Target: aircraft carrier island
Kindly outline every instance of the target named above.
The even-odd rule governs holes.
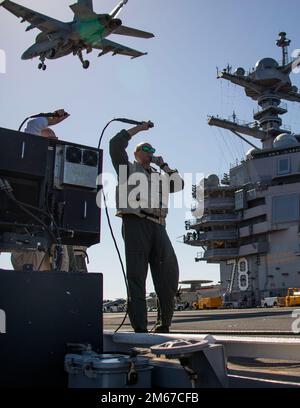
[[[197,203],[192,210],[194,219],[186,222],[186,229],[192,231],[183,238],[186,244],[203,248],[194,260],[220,264],[221,286],[225,301],[250,307],[260,305],[262,298],[276,296],[286,296],[288,288],[300,288],[300,231],[299,227],[300,169],[300,135],[293,134],[290,129],[282,125],[281,116],[287,113],[287,105],[280,101],[300,102],[300,92],[291,82],[290,74],[298,68],[298,59],[288,60],[288,48],[290,41],[282,31],[276,45],[282,49],[282,60],[280,64],[273,58],[264,58],[258,61],[254,69],[248,73],[241,67],[232,73],[230,67],[219,73],[218,77],[245,88],[246,96],[258,102],[258,107],[253,116],[255,122],[249,123],[240,122],[234,113],[232,120],[224,120],[217,116],[210,116],[208,120],[209,125],[227,129],[252,146],[243,160],[220,179],[217,175],[213,174],[202,180],[199,185],[193,187],[193,197]],[[242,134],[252,137],[250,142]],[[256,144],[252,143],[253,138],[257,139]]]

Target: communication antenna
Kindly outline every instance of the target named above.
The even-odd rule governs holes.
[[[226,80],[245,89],[246,95],[258,103],[258,107],[254,112],[253,116],[254,122],[247,123],[237,120],[235,111],[230,119],[223,119],[218,116],[209,116],[208,121],[209,125],[218,127],[229,130],[237,136],[242,138],[241,133],[261,140],[263,149],[272,149],[274,140],[277,136],[284,133],[291,133],[291,130],[283,125],[281,116],[287,113],[287,105],[280,103],[282,99],[292,102],[296,102],[300,103],[300,93],[297,88],[292,84],[289,76],[292,71],[292,65],[289,61],[288,48],[291,42],[286,36],[286,32],[280,32],[276,44],[278,47],[282,48],[282,66],[274,58],[262,58],[251,72],[246,73],[244,68],[239,67],[233,73],[229,64],[223,71],[219,73],[218,77]],[[259,149],[246,139],[242,139],[256,149]]]
[[[284,32],[280,32],[279,34],[279,38],[276,43],[277,46],[281,48],[282,48],[282,66],[285,66],[288,62],[288,48],[291,42],[292,41],[286,38],[286,33]]]

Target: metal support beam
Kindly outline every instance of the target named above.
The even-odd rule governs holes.
[[[240,125],[239,123],[226,120],[222,119],[212,116],[211,115],[208,119],[208,123],[210,126],[214,126],[229,130],[235,132],[243,133],[243,134],[254,137],[258,139],[263,140],[267,138],[267,133],[257,128],[248,126]]]
[[[218,78],[226,79],[231,82],[244,88],[250,90],[254,92],[254,93],[258,98],[266,90],[265,87],[257,85],[249,76],[243,77],[222,71],[218,76]],[[291,90],[288,92],[277,92],[276,97],[287,100],[293,102],[300,102],[300,93]],[[289,65],[284,68],[289,72],[291,66]],[[256,97],[253,98],[256,99]]]
[[[233,133],[245,142],[248,143],[248,144],[256,149],[260,150],[262,150],[250,142],[238,133],[235,131],[231,130],[232,134]]]
[[[264,88],[258,85],[248,77],[245,77],[239,76],[222,71],[218,76],[218,78],[226,79],[227,80],[237,85],[250,89],[258,95],[258,96],[261,95],[264,90]]]

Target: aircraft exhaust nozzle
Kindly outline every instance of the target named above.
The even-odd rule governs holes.
[[[109,23],[108,25],[111,30],[115,30],[121,26],[122,24],[122,20],[118,19],[112,19]]]

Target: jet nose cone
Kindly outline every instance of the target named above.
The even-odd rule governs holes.
[[[29,51],[27,50],[22,54],[21,59],[23,60],[27,60],[31,58],[31,55]]]
[[[21,57],[22,60],[26,60],[34,58],[35,55],[34,54],[35,48],[34,50],[34,45],[33,45],[24,52]]]

